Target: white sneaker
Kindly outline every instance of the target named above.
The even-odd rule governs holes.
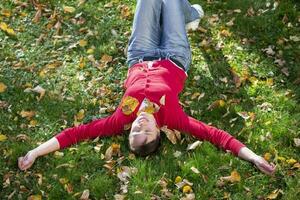
[[[203,18],[204,14],[204,12],[202,8],[199,4],[195,4],[191,6],[196,9],[199,14],[199,19],[197,19],[193,21],[186,24],[186,29],[187,31],[191,30],[194,31],[199,27],[200,19]]]

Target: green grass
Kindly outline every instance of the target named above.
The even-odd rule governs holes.
[[[277,189],[283,190],[276,199],[293,200],[299,198],[300,192],[299,170],[294,169],[287,162],[278,160],[278,156],[299,161],[299,147],[295,147],[293,139],[300,136],[300,88],[299,84],[300,70],[300,53],[299,42],[291,41],[290,36],[300,37],[300,21],[299,2],[294,0],[280,1],[277,8],[273,10],[274,1],[270,0],[270,6],[266,7],[266,1],[241,0],[211,1],[193,0],[192,2],[201,4],[207,14],[200,24],[207,32],[196,31],[189,34],[193,55],[193,62],[181,101],[185,103],[184,110],[200,120],[214,125],[229,132],[259,154],[271,153],[271,162],[277,163],[277,171],[274,177],[265,176],[248,163],[220,150],[206,142],[192,152],[186,152],[186,146],[195,140],[186,134],[181,145],[173,145],[163,136],[163,144],[157,153],[147,158],[129,159],[128,136],[102,139],[97,142],[87,142],[75,145],[73,149],[62,150],[64,157],[56,157],[52,154],[38,159],[32,168],[25,173],[17,169],[17,158],[67,127],[73,126],[74,116],[81,109],[86,110],[83,123],[111,114],[118,104],[123,93],[122,84],[126,76],[127,70],[124,53],[130,33],[133,15],[123,18],[121,12],[121,5],[128,6],[133,14],[135,1],[126,1],[113,0],[113,7],[103,7],[110,1],[102,0],[90,0],[78,7],[78,1],[40,1],[46,6],[46,10],[38,23],[31,22],[37,12],[30,3],[27,7],[21,7],[12,1],[6,0],[0,4],[0,13],[10,9],[11,17],[0,15],[0,22],[4,22],[16,31],[16,37],[8,36],[4,31],[0,31],[0,81],[7,86],[6,91],[0,94],[0,100],[8,103],[8,107],[0,108],[0,134],[6,135],[8,139],[0,143],[0,179],[4,181],[0,186],[0,198],[5,199],[12,194],[11,199],[26,199],[31,195],[41,194],[44,199],[79,199],[84,189],[89,189],[91,199],[114,199],[114,195],[119,193],[121,184],[116,174],[112,174],[103,166],[106,162],[100,157],[112,143],[120,143],[124,160],[115,166],[115,171],[122,166],[136,167],[138,172],[129,179],[127,199],[151,199],[154,195],[162,196],[158,182],[162,177],[168,181],[168,189],[174,196],[170,199],[179,199],[185,195],[173,184],[177,175],[194,183],[192,187],[197,199],[223,199],[225,193],[230,193],[230,199],[266,199],[271,192]],[[93,55],[98,62],[105,53],[112,56],[114,60],[105,67],[96,68],[89,60],[87,51],[90,47],[94,49]],[[223,176],[228,176],[235,169],[241,174],[241,182],[218,187],[216,182]],[[24,92],[31,84],[33,88],[38,85],[46,89],[46,94],[39,102],[37,94]],[[34,127],[29,126],[30,121],[20,116],[21,110],[37,112],[33,118],[38,124]],[[240,88],[236,89],[231,72],[233,68],[240,77],[246,77]],[[207,108],[210,104],[219,99],[224,99],[226,106],[208,111]],[[255,112],[255,119],[246,121],[239,116],[238,112]],[[75,13],[64,13],[62,8],[66,5],[76,7]],[[61,182],[62,177],[66,179],[73,189],[69,193]],[[45,71],[47,65],[59,60],[62,65]],[[201,100],[191,99],[191,95],[197,92],[206,94]],[[55,25],[58,18],[62,24],[59,32],[53,27],[48,29],[49,24]],[[269,56],[263,51],[270,45],[277,55]],[[83,39],[89,42],[86,47],[72,45]],[[16,138],[20,134],[26,134],[29,138],[23,142]],[[219,20],[213,24],[209,22],[214,14],[218,14]],[[274,63],[275,59],[285,60],[284,67]],[[80,58],[84,58],[87,62],[83,68],[79,68]],[[267,102],[271,105],[269,110],[263,110],[260,106]],[[245,15],[250,7],[255,11],[253,16]],[[100,152],[96,152],[93,147],[103,143]],[[176,159],[173,154],[177,150],[183,154]],[[190,167],[196,167],[201,174],[193,173]],[[233,27],[225,24],[235,17]],[[50,17],[55,9],[57,17],[51,21]],[[231,36],[222,36],[222,30],[228,31]],[[281,69],[288,70],[289,76],[284,75]],[[85,19],[85,23],[79,24],[81,19]],[[203,46],[203,40],[210,41]],[[242,12],[233,12],[238,8]],[[43,178],[39,184],[39,175]],[[225,76],[228,81],[221,81]],[[42,40],[37,41],[43,35]]]

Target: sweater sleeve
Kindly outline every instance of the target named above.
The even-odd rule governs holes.
[[[179,115],[179,120],[177,124],[177,128],[181,131],[189,133],[197,138],[197,139],[202,140],[208,141],[215,145],[216,146],[223,149],[224,150],[230,150],[233,154],[237,156],[241,148],[245,146],[245,145],[236,139],[231,135],[228,133],[224,131],[208,125],[189,116],[182,111],[182,115]]]
[[[73,144],[75,144],[81,141],[86,139],[90,139],[98,137],[104,137],[116,135],[122,133],[124,129],[124,125],[128,124],[132,122],[132,116],[125,116],[120,109],[121,108],[117,108],[117,110],[110,116],[103,118],[95,120],[87,124],[77,126],[77,127],[70,128],[66,129],[57,135],[55,136],[59,143],[61,149],[65,148]]]

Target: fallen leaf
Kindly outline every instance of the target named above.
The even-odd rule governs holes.
[[[32,111],[26,111],[22,110],[20,113],[21,117],[26,118],[28,119],[26,120],[29,120],[36,115],[36,112]]]
[[[270,194],[265,198],[272,200],[277,198],[279,194],[279,193],[283,193],[284,192],[280,189],[277,189],[273,191],[272,190],[271,194]]]
[[[164,107],[165,103],[165,100],[166,96],[164,94],[160,99],[160,101],[159,101],[161,105],[163,105]]]
[[[300,163],[295,163],[292,168],[293,169],[300,169]]]
[[[6,33],[11,36],[16,36],[16,35],[15,31],[11,28],[6,24],[6,23],[2,22],[0,24],[0,29]]]
[[[4,83],[0,82],[0,93],[2,93],[6,91],[7,87]]]
[[[175,184],[180,183],[178,182],[182,182],[182,178],[179,176],[178,175],[175,179]]]
[[[217,100],[212,103],[212,104],[208,106],[207,110],[212,110],[216,108],[223,107],[225,106],[225,101],[221,99],[222,100]]]
[[[44,97],[46,90],[40,86],[39,85],[37,86],[36,87],[32,89],[33,88],[27,88],[23,91],[26,92],[28,93],[29,92],[35,92],[41,95],[39,97],[38,99],[40,100]]]
[[[300,139],[298,138],[294,138],[294,143],[296,147],[300,147]]]
[[[300,37],[296,36],[290,36],[290,40],[292,40],[294,42],[299,42],[300,41]]]
[[[192,186],[186,185],[183,187],[183,193],[189,193],[193,191],[191,187]]]
[[[42,196],[40,195],[32,195],[28,197],[27,200],[42,200]]]
[[[122,111],[125,115],[129,115],[134,112],[138,105],[139,105],[139,101],[135,98],[130,96],[126,96],[122,101],[121,106]]]
[[[274,50],[273,51],[273,46],[267,46],[269,47],[262,50],[268,54],[268,55],[272,56],[276,54]]]
[[[81,109],[74,117],[76,121],[81,121],[85,116],[85,110],[83,109]]]
[[[188,145],[187,150],[190,151],[188,150],[193,150],[197,147],[203,143],[201,141],[197,141],[193,143]]]
[[[108,63],[112,61],[113,59],[113,57],[106,54],[104,54],[101,58],[101,62],[106,63]]]
[[[39,22],[42,15],[42,7],[43,6],[39,5],[36,7],[37,11],[32,21],[35,23],[38,23]]]
[[[89,199],[89,195],[90,193],[88,189],[87,189],[85,190],[84,190],[80,198],[80,200],[88,200]]]
[[[197,168],[193,167],[191,167],[191,169],[194,173],[199,174],[200,174],[200,172]]]
[[[3,9],[1,12],[1,16],[2,15],[8,18],[11,16],[11,11],[7,9]]]
[[[190,194],[186,194],[186,196],[179,199],[182,200],[195,200],[195,194],[193,193],[188,193]]]
[[[7,140],[7,136],[2,134],[0,134],[0,142],[4,142],[3,141]]]
[[[115,194],[114,197],[115,200],[125,200],[125,195],[119,194]]]
[[[230,37],[232,35],[228,30],[224,29],[220,32],[220,34],[221,36],[226,37]]]
[[[289,70],[286,66],[285,68],[282,68],[281,71],[284,75],[288,77],[289,75]]]
[[[159,129],[163,132],[164,132],[169,140],[169,142],[170,140],[172,144],[176,144],[177,142],[177,138],[174,131],[170,129],[167,128],[167,126],[164,126]]]
[[[23,134],[19,134],[16,136],[16,140],[19,141],[28,141],[30,139],[27,135]]]
[[[64,156],[64,153],[59,151],[55,151],[54,153],[54,157],[59,158]]]
[[[85,40],[79,40],[79,46],[83,47],[87,46],[88,42]]]
[[[265,153],[264,156],[263,156],[266,161],[270,161],[272,155],[269,153]]]
[[[287,163],[291,165],[295,164],[296,163],[298,162],[294,159],[292,158],[285,161],[287,162]]]
[[[235,170],[233,171],[232,171],[230,176],[222,177],[220,179],[225,181],[233,183],[236,182],[240,182],[241,178],[240,174]]]
[[[63,6],[63,9],[65,13],[74,13],[76,10],[74,7],[68,6]]]
[[[122,18],[125,18],[126,19],[130,17],[131,15],[131,11],[129,7],[125,5],[122,5],[121,8],[121,14]]]

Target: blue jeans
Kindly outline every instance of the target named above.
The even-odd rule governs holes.
[[[133,23],[132,34],[129,43],[127,58],[127,62],[130,67],[136,63],[143,60],[144,57],[166,58],[167,59],[171,58],[181,63],[187,72],[191,62],[191,52],[187,34],[185,28],[185,24],[200,18],[198,13],[187,0],[137,0],[137,5]]]

